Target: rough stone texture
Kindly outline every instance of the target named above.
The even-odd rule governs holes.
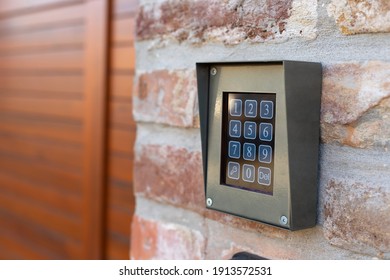
[[[337,142],[346,145],[363,148],[374,146],[388,148],[390,140],[388,136],[390,131],[390,109],[388,100],[390,96],[390,63],[377,61],[369,61],[371,62],[359,63],[355,62],[335,64],[325,67],[323,83],[322,102],[321,130],[322,141],[326,143]]]
[[[326,237],[332,244],[361,253],[363,252],[372,255],[376,254],[378,258],[383,258],[385,254],[390,253],[390,185],[386,186],[365,185],[358,182],[352,182],[334,180],[330,180],[327,185],[326,190],[326,197],[324,206],[325,212],[324,232]]]
[[[370,108],[378,104],[383,99],[390,96],[390,63],[378,61],[363,62],[365,63],[352,62],[342,63],[326,66],[324,70],[322,105],[322,121],[329,123],[335,123],[346,124],[355,121]]]
[[[323,142],[328,143],[338,143],[354,147],[363,148],[382,147],[386,152],[390,146],[390,98],[386,98],[367,112],[357,121],[347,125],[322,123],[321,125],[322,137]]]
[[[369,256],[390,259],[390,222],[390,153],[376,149],[359,149],[343,146],[321,144],[319,191],[319,209],[318,222],[323,225],[326,238],[334,245]]]
[[[197,90],[195,72],[194,70],[180,70],[174,71],[158,70],[153,72],[140,74],[134,90],[133,103],[133,111],[136,121],[161,123],[176,126],[188,127],[199,126],[198,117]]]
[[[277,0],[213,0],[209,1],[199,0],[167,0],[160,3],[141,6],[137,19],[137,25],[136,29],[138,40],[144,40],[156,38],[165,39],[174,39],[179,42],[188,42],[194,44],[213,41],[222,42],[228,45],[233,45],[245,41],[253,42],[280,41],[286,40],[290,37],[303,36],[311,39],[315,37],[316,15],[317,2],[313,0],[295,1],[289,0],[285,1]]]
[[[329,16],[333,16],[341,32],[348,35],[362,33],[385,32],[390,32],[390,2],[387,0],[332,0],[331,4],[329,4],[327,8]]]
[[[137,148],[137,153],[134,165],[134,188],[136,193],[153,199],[157,201],[177,205],[181,207],[191,209],[200,212],[204,211],[204,201],[202,160],[200,151],[190,151],[182,147],[151,145],[147,145]]]
[[[177,224],[145,219],[136,215],[133,219],[132,230],[131,259],[157,259],[161,260],[164,259],[171,260],[178,259],[182,260],[191,259],[200,259],[204,258],[205,240],[201,232]]]

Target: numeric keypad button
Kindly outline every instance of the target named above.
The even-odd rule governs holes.
[[[246,160],[254,161],[256,156],[256,148],[255,144],[249,143],[244,143],[243,146],[243,158]]]
[[[273,102],[271,101],[264,101],[264,100],[260,102],[260,117],[264,119],[272,119],[273,117]]]
[[[258,183],[262,185],[269,186],[271,183],[271,169],[264,167],[259,167],[258,170]]]
[[[234,137],[237,138],[241,137],[241,122],[237,120],[231,120],[229,124],[229,133],[230,137]]]
[[[229,162],[228,165],[228,177],[235,180],[238,180],[240,175],[240,167],[239,163],[235,162]]]
[[[245,117],[254,118],[257,116],[257,101],[255,100],[246,100],[245,103],[244,109],[244,113]]]
[[[230,115],[232,116],[236,116],[238,117],[242,115],[242,101],[239,99],[232,99],[230,102]]]
[[[243,165],[242,174],[242,179],[247,182],[254,182],[255,180],[255,167],[252,165],[245,164]]]
[[[236,141],[230,141],[229,143],[228,154],[230,158],[234,158],[239,159],[240,157],[241,143]]]
[[[268,145],[260,145],[259,148],[258,158],[260,162],[265,163],[271,163],[272,157],[272,147]]]
[[[272,141],[273,129],[272,124],[268,123],[260,123],[259,130],[259,136],[260,140],[267,141]]]
[[[244,124],[244,138],[249,139],[255,139],[256,137],[256,128],[257,126],[255,122],[247,121]]]

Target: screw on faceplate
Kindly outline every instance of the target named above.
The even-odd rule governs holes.
[[[211,75],[216,75],[217,73],[217,69],[213,67],[213,69],[212,67],[210,71]]]
[[[207,198],[206,203],[208,207],[212,206],[213,202],[214,201],[210,198]]]
[[[283,215],[283,216],[280,217],[280,223],[283,225],[287,225],[288,221],[288,218],[287,217]]]

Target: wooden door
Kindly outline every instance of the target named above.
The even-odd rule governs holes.
[[[130,112],[127,118],[122,111],[131,109],[130,92],[125,94],[114,87],[117,73],[109,67],[113,48],[110,43],[111,7],[126,7],[125,1],[115,1],[113,6],[106,0],[1,0],[0,5],[0,259],[76,259],[125,258],[122,245],[127,246],[130,233],[117,226],[127,224],[129,229],[132,207],[131,175],[132,171],[132,142],[135,134]],[[133,75],[129,67],[127,78]],[[124,214],[117,210],[127,208]],[[128,167],[130,176],[125,172]],[[117,108],[126,105],[126,109]]]
[[[131,219],[134,209],[133,180],[133,149],[135,138],[135,123],[132,116],[132,93],[135,62],[134,40],[135,28],[135,20],[137,5],[137,0],[116,0],[112,2],[111,15],[110,41],[109,48],[110,53],[109,72],[108,123],[108,146],[107,203],[105,208],[107,220],[105,231],[105,259],[128,259],[130,250],[130,231]]]

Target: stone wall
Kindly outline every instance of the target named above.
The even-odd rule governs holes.
[[[132,225],[133,231],[131,253],[132,259],[228,259],[236,252],[244,250],[272,259],[351,259],[390,258],[390,33],[390,2],[386,0],[284,0],[141,0],[137,21],[137,49],[136,87],[134,94],[134,116],[137,122],[137,138],[135,148],[135,175],[136,211]],[[318,219],[317,226],[306,230],[292,232],[205,209],[195,69],[195,62],[216,61],[254,61],[283,60],[321,61],[324,70],[322,100]]]

